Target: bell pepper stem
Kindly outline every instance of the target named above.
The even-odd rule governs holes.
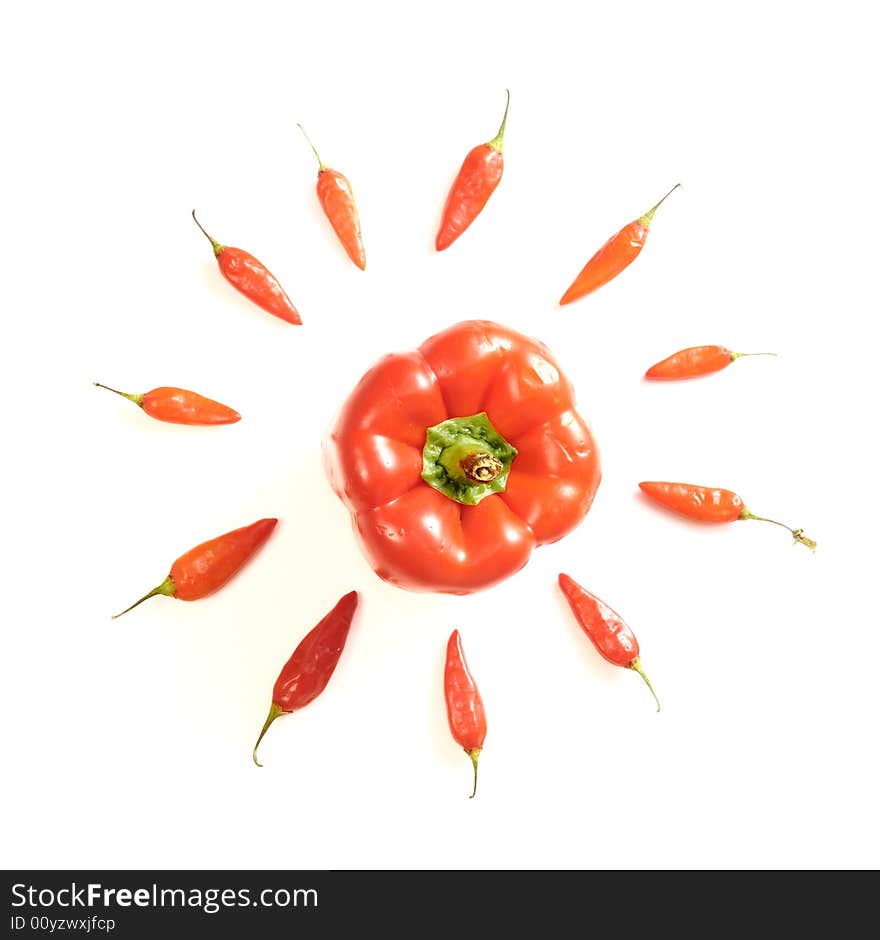
[[[444,449],[440,456],[439,461],[453,480],[472,483],[489,483],[496,479],[504,468],[503,463],[486,450],[485,444],[472,438],[466,437]]]
[[[423,458],[422,478],[430,485],[450,498],[466,505],[477,505],[482,499],[504,490],[511,465],[518,452],[494,429],[485,412],[467,417],[452,418],[427,429]]]

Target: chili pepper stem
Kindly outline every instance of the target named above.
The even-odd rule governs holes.
[[[225,246],[214,239],[203,227],[196,217],[196,210],[192,209],[192,216],[198,227],[210,242],[214,251],[215,257],[220,255],[225,250],[226,246]]]
[[[506,89],[507,100],[503,117],[498,133],[492,140],[487,142],[488,146],[500,152],[503,152],[503,141],[509,107],[510,97],[510,92]]]
[[[269,727],[280,715],[284,714],[284,709],[273,701],[266,720],[263,726],[253,750],[253,762],[259,767],[264,766],[257,760],[257,750],[261,742]]]
[[[176,588],[174,582],[169,575],[162,583],[153,589],[133,604],[118,614],[113,615],[111,619],[116,619],[126,613],[138,606],[146,600],[157,595],[174,596],[176,592]]]
[[[319,163],[319,174],[329,168],[325,165],[314,145],[304,129],[303,125],[298,123],[297,125],[313,151],[313,152]]]
[[[682,183],[677,183],[659,202],[638,219],[638,222],[643,228],[648,229],[653,221],[653,217],[656,211],[662,204],[676,189],[681,187]]]
[[[778,354],[774,352],[750,352],[746,353],[742,352],[731,352],[731,362],[732,362],[741,357],[750,356],[760,356],[764,355],[771,356],[777,356]]]
[[[771,519],[753,514],[750,510],[744,508],[739,517],[740,520],[750,520],[765,521],[774,524],[783,528],[790,532],[794,540],[793,544],[800,543],[808,547],[811,551],[815,551],[817,546],[817,542],[805,536],[802,528],[794,529],[776,520]]]
[[[641,676],[651,692],[657,704],[657,711],[660,712],[660,702],[652,685],[642,667],[641,662],[639,657],[637,657],[630,662],[629,667]]]
[[[467,752],[473,764],[474,776],[474,784],[472,793],[468,799],[473,799],[476,793],[477,785],[478,763],[479,756],[482,748],[476,747]]]
[[[94,382],[93,385],[103,388],[123,397],[133,402],[140,407],[142,407],[145,398],[145,394],[128,394],[115,389],[98,382]]]

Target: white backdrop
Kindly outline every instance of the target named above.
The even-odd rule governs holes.
[[[2,671],[5,868],[872,868],[877,866],[876,356],[878,208],[875,53],[864,4],[606,4],[214,3],[23,5],[7,12],[0,59],[3,82],[4,533]],[[374,360],[468,317],[492,318],[544,340],[569,374],[602,452],[604,478],[586,522],[499,587],[463,598],[403,592],[379,580],[360,555],[345,512],[323,477],[319,444],[338,406]],[[255,769],[250,757],[279,669],[303,634],[350,589],[360,591],[361,606],[338,670],[318,701],[272,726]],[[115,622],[110,617],[163,579],[175,557],[199,542],[266,515],[281,521],[259,557],[218,595],[192,604],[157,597]],[[649,505],[636,490],[639,479],[683,480],[735,488],[754,511],[803,528],[820,543],[814,556],[771,525],[698,526]],[[432,246],[446,191],[467,150],[494,135],[510,88],[505,176],[480,219],[446,253]],[[564,570],[615,606],[640,637],[643,663],[664,705],[659,715],[639,677],[606,664],[577,629],[554,583]],[[448,734],[442,696],[444,642],[458,626],[489,715],[478,797],[470,802],[470,763]],[[593,250],[680,180],[683,185],[658,212],[643,255],[609,287],[564,309],[556,301]],[[297,329],[263,314],[225,284],[190,211],[222,242],[251,250],[278,275],[305,320]],[[165,383],[191,388],[236,407],[244,419],[230,428],[190,429],[157,423],[92,381],[139,393]],[[349,175],[359,202],[368,261],[363,274],[344,256],[315,200],[316,162],[295,124],[302,121],[327,163]],[[703,343],[777,352],[692,383],[647,384],[644,369],[677,349]]]

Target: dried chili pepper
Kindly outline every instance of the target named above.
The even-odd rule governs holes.
[[[494,138],[471,149],[464,160],[448,195],[435,244],[437,252],[446,249],[468,228],[480,213],[501,180],[504,166],[503,143],[510,98],[508,89],[506,107],[498,132]]]
[[[202,226],[193,209],[192,216],[197,225],[211,244],[221,272],[228,282],[246,297],[267,312],[291,324],[299,325],[303,322],[297,310],[273,274],[255,257],[242,249],[226,246],[216,241]]]
[[[444,690],[449,727],[453,738],[467,753],[473,765],[474,781],[471,799],[475,796],[477,785],[478,761],[487,731],[487,724],[483,702],[476,684],[469,670],[464,654],[459,631],[455,629],[448,639],[444,675]]]
[[[103,388],[132,401],[151,417],[164,422],[188,425],[216,425],[236,423],[241,419],[240,414],[227,406],[188,390],[174,387],[158,387],[146,393],[138,394],[128,394],[95,381],[94,386]]]
[[[151,597],[158,595],[170,596],[180,600],[191,601],[203,598],[215,592],[229,581],[267,540],[278,522],[277,518],[264,518],[246,526],[236,529],[197,545],[175,560],[166,579],[136,602],[112,618],[121,616]]]
[[[583,297],[609,282],[631,264],[642,250],[656,210],[681,184],[678,183],[654,206],[646,213],[627,225],[609,239],[585,265],[559,301],[559,305],[565,305]]]
[[[568,574],[559,573],[558,583],[578,623],[590,639],[600,654],[609,662],[615,665],[631,669],[642,677],[655,699],[658,713],[660,709],[659,700],[641,665],[639,643],[632,630],[613,609],[573,580]]]
[[[803,529],[794,529],[780,522],[753,514],[744,504],[740,496],[729,490],[685,483],[644,481],[638,484],[644,493],[665,507],[696,520],[712,523],[724,523],[739,520],[752,520],[765,521],[784,528],[792,534],[795,543],[802,543],[815,552],[817,542],[803,535]]]
[[[299,124],[300,129],[311,147],[319,163],[318,176],[316,187],[319,201],[338,238],[352,262],[361,270],[365,270],[365,253],[358,210],[350,182],[343,174],[325,165],[314,145],[304,130],[303,126]]]
[[[645,377],[651,379],[674,380],[702,376],[722,370],[737,359],[745,356],[778,355],[774,353],[746,353],[734,352],[721,345],[705,345],[683,349],[655,364],[646,371]]]
[[[301,709],[312,701],[324,690],[340,659],[358,603],[358,593],[353,591],[341,598],[334,607],[300,642],[282,669],[274,685],[270,710],[253,750],[253,761],[258,766],[262,766],[257,759],[257,749],[268,728],[280,715]]]

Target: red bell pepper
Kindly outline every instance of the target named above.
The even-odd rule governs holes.
[[[324,444],[325,465],[332,487],[351,513],[353,524],[368,561],[381,578],[404,589],[465,594],[493,585],[523,568],[535,546],[558,540],[578,525],[589,510],[601,477],[599,457],[589,426],[576,411],[572,386],[548,350],[539,342],[493,322],[478,320],[459,323],[425,341],[417,351],[386,355],[365,374],[343,406]]]

